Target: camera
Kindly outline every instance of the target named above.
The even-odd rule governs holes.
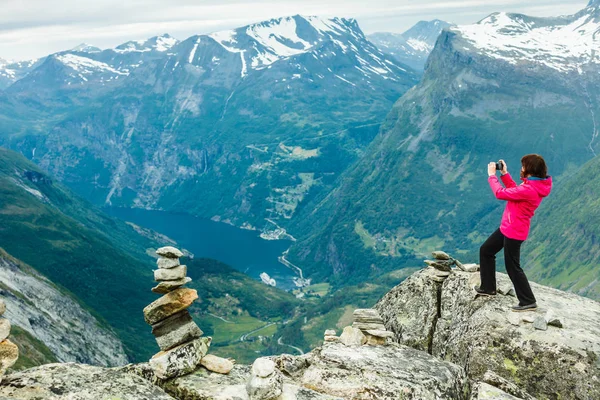
[[[503,165],[502,161],[498,161],[497,163],[496,161],[496,169],[497,171],[501,171],[504,167],[504,163]]]

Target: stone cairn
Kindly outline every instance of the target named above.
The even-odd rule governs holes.
[[[446,253],[442,251],[434,251],[432,253],[434,260],[425,260],[425,263],[434,269],[433,273],[430,277],[431,280],[441,283],[445,281],[445,279],[453,273],[453,266],[456,266],[459,270],[467,272],[475,272],[479,271],[479,265],[475,264],[463,264]]]
[[[11,325],[8,319],[4,318],[0,318],[0,381],[8,368],[12,367],[17,361],[19,354],[18,347],[7,338],[10,336]],[[6,306],[4,300],[0,299],[0,317],[6,312]]]
[[[375,345],[373,346],[389,344],[394,336],[392,332],[387,331],[382,318],[377,310],[373,309],[356,309],[353,314],[354,320],[352,326],[345,327],[341,335],[338,337],[335,330],[326,330],[324,340],[326,342],[340,342],[348,346]]]
[[[152,332],[155,337],[161,351],[152,357],[149,363],[151,368],[156,376],[161,379],[169,379],[190,373],[198,369],[200,365],[215,372],[228,373],[233,366],[233,362],[214,356],[206,357],[212,338],[202,336],[203,332],[195,323],[187,310],[198,297],[196,290],[182,287],[192,280],[187,275],[187,267],[180,264],[179,258],[184,255],[181,251],[173,247],[162,247],[155,252],[159,255],[157,262],[158,269],[154,271],[154,278],[159,284],[151,289],[155,293],[164,295],[143,309],[146,322],[152,326]]]

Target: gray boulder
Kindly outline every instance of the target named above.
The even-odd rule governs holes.
[[[339,338],[339,341],[343,344],[347,346],[360,346],[367,343],[367,339],[361,330],[353,327],[345,327],[342,333]]]
[[[173,400],[173,398],[158,387],[140,377],[124,373],[117,369],[111,369],[72,363],[63,364],[49,364],[5,376],[0,387],[0,397],[22,400],[62,400],[66,399],[87,400],[114,399],[141,400]]]
[[[428,352],[441,359],[450,361],[463,367],[474,381],[481,381],[486,371],[490,371],[513,383],[530,395],[541,398],[586,399],[600,398],[600,303],[569,293],[531,283],[540,308],[537,312],[523,313],[519,320],[507,318],[507,313],[516,302],[514,298],[505,296],[485,297],[475,297],[472,286],[479,283],[479,275],[458,271],[446,279],[441,286],[429,281],[429,272],[424,270],[414,274],[401,284],[390,291],[376,306],[383,318],[388,329],[395,333],[397,341]],[[548,326],[546,331],[539,330],[523,320],[535,321],[537,316],[544,316],[547,309],[552,309],[554,316],[565,322],[565,328]],[[497,273],[499,287],[510,282],[506,275]]]
[[[377,399],[381,400],[412,399],[432,400],[437,399],[468,399],[468,381],[463,369],[448,362],[437,359],[427,354],[408,347],[394,344],[385,347],[363,346],[353,348],[334,343],[326,344],[303,356],[283,355],[275,358],[277,365],[303,387],[325,394],[346,399]]]
[[[0,299],[0,316],[4,315],[4,314],[6,311],[6,304],[4,300],[2,299]]]

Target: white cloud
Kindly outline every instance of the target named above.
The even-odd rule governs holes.
[[[495,0],[491,3],[483,0],[385,0],[334,0],[326,2],[315,0],[264,0],[260,2],[237,0],[127,0],[97,0],[93,2],[74,0],[2,0],[2,12],[0,16],[0,58],[22,59],[38,57],[54,52],[71,48],[83,42],[102,47],[112,47],[129,40],[146,38],[166,32],[182,40],[194,34],[202,34],[222,29],[228,29],[267,19],[294,14],[355,17],[366,32],[381,31],[402,32],[420,20],[437,18],[461,24],[474,22],[495,11],[510,11],[542,16],[573,13],[586,6],[587,0],[580,0],[567,4],[562,0],[538,0],[535,6],[520,0]]]

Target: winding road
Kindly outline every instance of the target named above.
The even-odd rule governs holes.
[[[277,323],[270,323],[268,324],[245,334],[240,337],[240,342],[244,342],[247,338],[250,335],[254,333],[276,324]]]
[[[302,349],[298,348],[298,347],[287,344],[283,342],[281,337],[280,336],[277,343],[280,345],[290,347],[294,349],[299,352],[300,355],[304,355],[305,354]]]

